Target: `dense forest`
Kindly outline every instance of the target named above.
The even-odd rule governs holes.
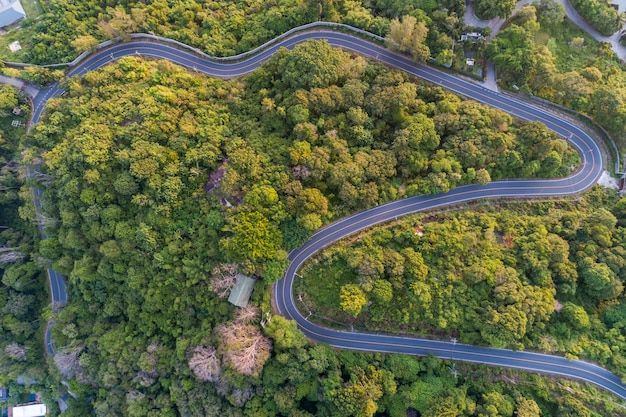
[[[520,373],[427,358],[347,352],[308,342],[292,323],[271,314],[269,285],[283,274],[287,251],[301,245],[318,227],[353,212],[405,196],[446,191],[458,185],[508,178],[564,176],[580,162],[577,154],[541,124],[517,121],[504,114],[317,42],[281,52],[248,78],[226,81],[199,77],[167,62],[129,58],[79,79],[64,80],[65,96],[51,101],[43,121],[18,149],[19,128],[6,127],[0,140],[0,303],[2,310],[0,352],[3,385],[24,376],[38,380],[53,414],[57,413],[50,387],[69,383],[68,416],[379,416],[619,416],[625,413],[595,388]],[[479,205],[479,210],[418,215],[329,250],[307,269],[303,308],[313,309],[315,319],[371,329],[458,339],[470,343],[540,350],[587,358],[625,374],[623,308],[625,202],[596,189],[575,202]],[[326,0],[322,1],[118,2],[49,0],[40,19],[26,21],[5,40],[20,39],[26,47],[13,57],[39,63],[66,61],[108,39],[139,31],[170,37],[219,56],[247,51],[295,26],[320,19],[346,23],[387,36],[389,46],[423,60],[448,56],[462,29],[463,2]],[[624,74],[610,51],[572,28],[552,0],[523,8],[484,51],[496,63],[503,82],[590,114],[617,136],[623,133]],[[53,319],[57,354],[44,366],[43,329],[50,314],[43,267],[50,262],[69,279],[70,304]],[[249,308],[236,308],[225,301],[237,271],[259,277]],[[51,239],[37,243],[30,189],[23,184],[45,186],[45,218]],[[15,106],[27,111],[26,101],[10,88],[0,88],[0,122],[8,126]],[[478,14],[509,16],[514,1],[476,1]],[[20,75],[42,85],[60,78],[60,72],[31,67]],[[41,173],[27,180],[25,165],[41,163]],[[604,13],[596,1],[582,2],[593,14]],[[12,385],[13,393],[29,392],[29,387]]]
[[[324,0],[320,1],[284,0],[267,2],[262,0],[242,1],[204,1],[188,0],[173,2],[164,0],[148,1],[137,1],[129,0],[116,2],[97,0],[74,2],[66,0],[51,0],[42,5],[46,12],[36,20],[28,20],[21,25],[24,30],[10,34],[10,40],[18,39],[26,47],[16,55],[12,55],[10,59],[40,64],[67,62],[72,60],[80,53],[93,47],[102,41],[136,32],[152,33],[174,39],[198,48],[211,55],[223,56],[232,55],[250,50],[294,27],[319,20],[345,23],[385,36],[391,20],[400,15],[409,14],[426,23],[429,28],[428,45],[437,53],[442,49],[451,49],[453,39],[459,39],[465,2],[457,0],[440,1],[426,0],[378,0],[374,1],[350,0]]]
[[[377,411],[399,416],[411,407],[437,417],[440,399],[459,415],[481,415],[490,410],[538,409],[529,391],[490,387],[472,388],[460,380],[442,381],[420,403],[407,386],[423,387],[415,374],[400,377],[388,358],[340,352],[308,344],[290,322],[271,316],[268,285],[283,275],[288,250],[298,246],[319,226],[352,212],[404,196],[445,191],[457,185],[510,177],[565,176],[578,162],[578,155],[543,125],[518,121],[499,111],[454,96],[437,87],[411,82],[406,75],[332,48],[323,42],[312,42],[279,53],[247,78],[228,81],[200,77],[168,62],[126,58],[113,65],[64,82],[65,95],[50,101],[43,119],[27,139],[24,163],[34,163],[42,155],[41,176],[47,180],[43,203],[51,237],[39,244],[39,253],[69,279],[69,304],[54,318],[55,366],[78,398],[67,413],[83,416],[92,406],[96,415],[198,415],[371,416]],[[224,300],[237,272],[258,276],[251,307],[238,310]],[[571,398],[542,400],[541,407],[550,410],[583,405]],[[441,361],[425,359],[424,375],[433,375],[428,366],[446,371]],[[406,391],[401,403],[390,398]],[[420,363],[410,357],[398,360]]]
[[[247,1],[223,1],[199,2],[192,0],[169,2],[162,0],[148,2],[140,1],[107,2],[101,1],[70,2],[66,0],[51,0],[43,5],[45,12],[36,19],[27,19],[21,24],[22,30],[10,32],[1,41],[19,40],[24,47],[19,53],[2,56],[6,60],[45,64],[67,62],[105,40],[117,38],[125,39],[129,33],[139,32],[150,33],[175,39],[212,55],[226,56],[248,51],[294,27],[319,20],[345,23],[384,36],[390,35],[393,20],[401,16],[412,17],[423,26],[423,37],[418,37],[422,58],[433,57],[438,64],[448,62],[463,30],[475,30],[463,26],[464,2],[456,0],[438,2],[427,0],[398,1],[394,0],[324,0],[317,2],[298,0],[282,0],[277,2]],[[626,83],[623,64],[612,52],[609,44],[599,43],[568,20],[562,6],[553,0],[540,0],[522,8],[505,25],[503,29],[477,56],[496,62],[499,77],[505,86],[517,85],[523,90],[590,115],[616,137],[621,138],[626,130]],[[611,35],[621,25],[618,13],[603,0],[581,0],[574,3],[580,13],[600,32]],[[513,12],[516,2],[512,0],[485,1],[477,0],[474,6],[480,18],[507,17]],[[39,82],[57,78],[59,74],[33,69],[26,70],[22,75]],[[6,67],[5,72],[16,74],[14,69]]]
[[[626,217],[624,210],[626,199],[617,201],[613,193],[597,188],[575,202],[548,202],[529,205],[490,203],[459,211],[411,216],[392,226],[376,229],[324,251],[302,272],[305,277],[298,291],[302,292],[305,308],[314,311],[320,319],[345,322],[372,330],[394,330],[402,333],[455,337],[465,343],[553,352],[587,359],[607,366],[622,376],[626,376],[626,362],[622,353],[626,346],[625,330],[626,304],[622,295],[626,278]]]
[[[28,394],[30,387],[16,384],[18,376],[41,389],[48,380],[45,360],[43,339],[50,301],[43,260],[37,254],[37,231],[32,203],[32,189],[26,185],[28,172],[20,163],[19,146],[20,138],[26,129],[21,126],[11,126],[12,121],[24,123],[28,120],[30,108],[27,98],[19,93],[13,86],[1,85],[0,90],[0,310],[0,383],[4,387],[8,387],[13,396],[8,404],[19,402],[21,392]],[[45,398],[49,398],[50,391],[45,391]]]

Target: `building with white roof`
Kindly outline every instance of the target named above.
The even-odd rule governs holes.
[[[27,405],[16,406],[12,408],[12,417],[44,417],[47,412],[47,408],[45,404],[33,404]]]
[[[0,27],[8,26],[21,20],[25,18],[26,16],[25,12],[19,0],[0,0]]]

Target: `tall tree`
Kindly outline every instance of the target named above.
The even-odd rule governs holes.
[[[496,65],[499,72],[503,74],[507,81],[523,84],[528,80],[534,68],[536,62],[536,58],[534,52],[534,41],[532,33],[523,27],[513,24],[503,30],[488,44],[485,52],[488,59],[492,60]]]
[[[400,18],[392,20],[386,40],[390,48],[405,53],[409,53],[416,62],[424,62],[430,55],[430,50],[424,43],[428,34],[428,29],[423,21],[418,22],[416,18],[410,15],[405,15]]]

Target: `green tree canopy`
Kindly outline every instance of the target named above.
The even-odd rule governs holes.
[[[428,29],[423,21],[418,22],[416,18],[410,15],[405,15],[398,19],[392,20],[386,40],[390,48],[402,52],[408,53],[418,62],[424,62],[430,55],[430,50],[424,43],[428,34]]]

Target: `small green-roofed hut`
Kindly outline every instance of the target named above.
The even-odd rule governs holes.
[[[228,301],[233,304],[240,307],[244,307],[247,305],[255,284],[256,280],[240,273],[237,276],[235,285],[231,291],[229,296]]]

